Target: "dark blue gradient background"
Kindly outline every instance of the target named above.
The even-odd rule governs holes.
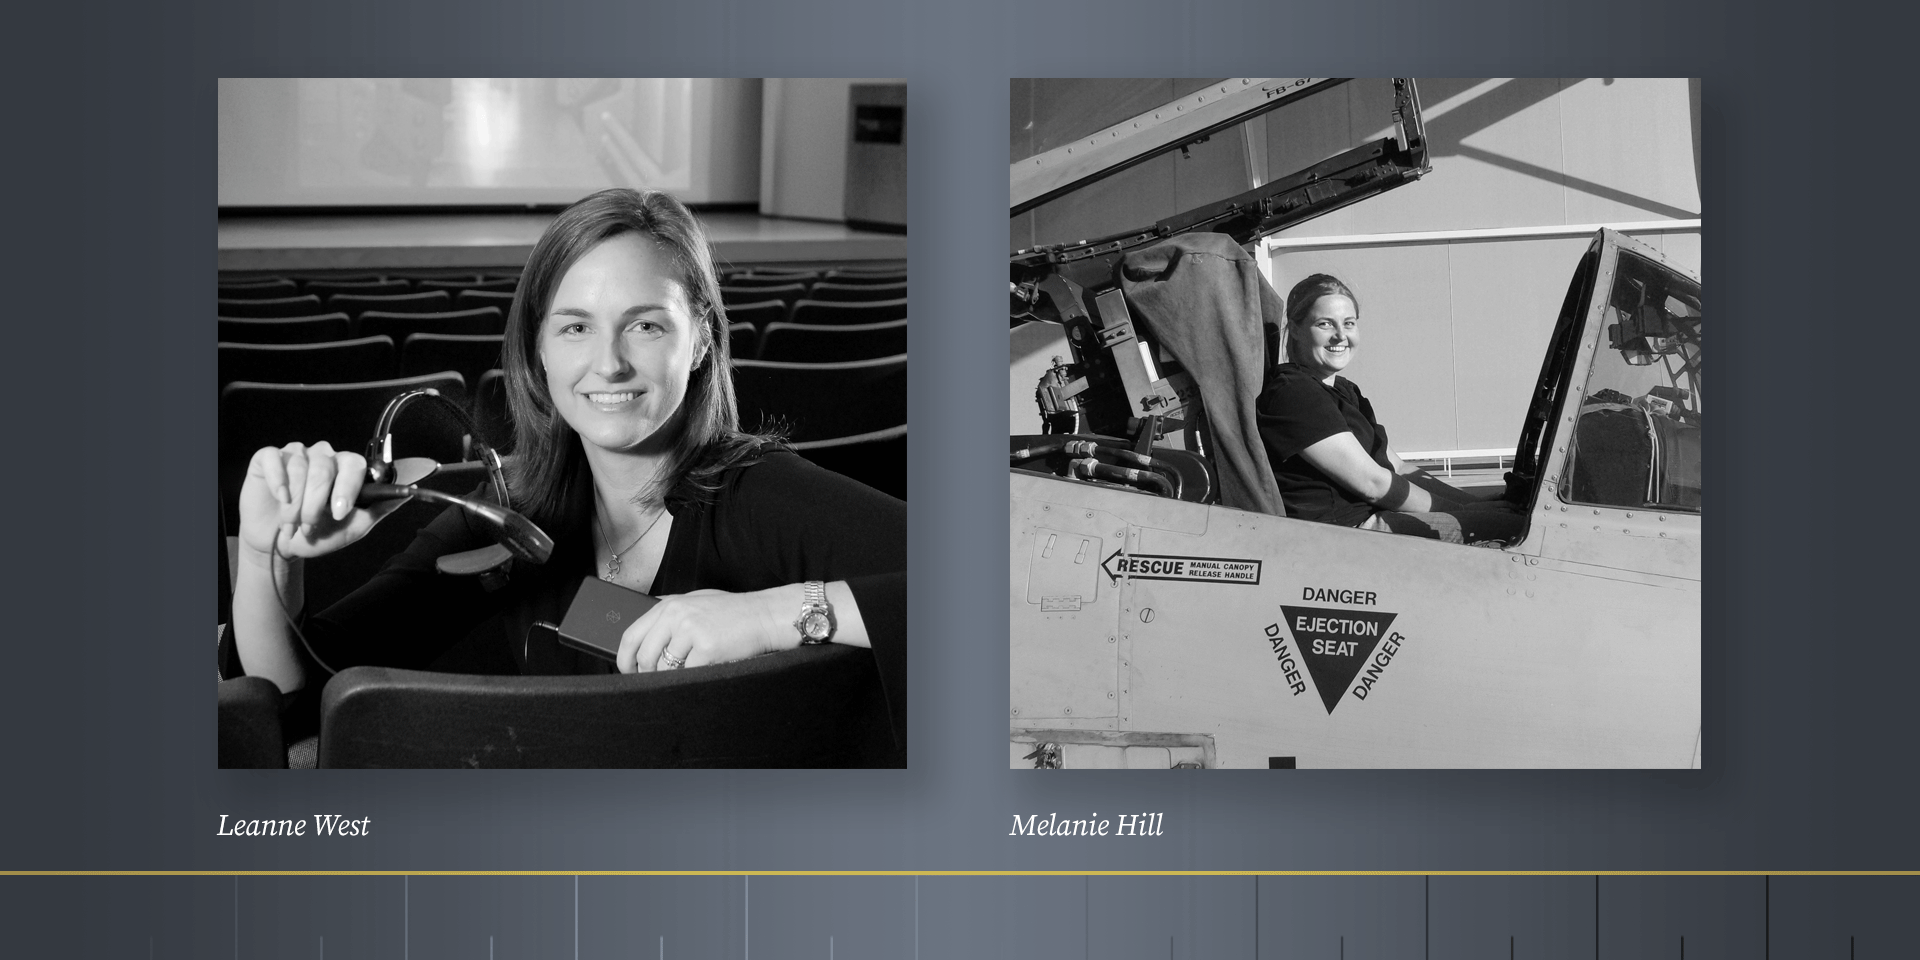
[[[1918,868],[1915,793],[1912,453],[1911,112],[1876,29],[1763,5],[1473,3],[1468,13],[1414,0],[1338,3],[1001,0],[997,2],[417,3],[352,2],[292,6],[242,2],[27,11],[9,33],[7,263],[7,607],[1,869],[1572,869]],[[1594,73],[1704,76],[1705,271],[1715,290],[1717,423],[1708,440],[1714,503],[1706,536],[1704,770],[1675,772],[1236,772],[1046,776],[1006,770],[1005,474],[1001,463],[1007,77]],[[205,324],[213,311],[216,76],[367,74],[905,76],[911,84],[912,345],[912,762],[910,771],[696,772],[219,771],[214,768],[212,493],[215,487],[215,358]],[[1009,838],[1011,814],[1164,810],[1167,835],[1147,840]],[[299,817],[328,812],[373,818],[370,839],[215,839],[217,816]]]

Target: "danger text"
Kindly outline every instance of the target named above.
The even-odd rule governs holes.
[[[1376,605],[1376,595],[1373,591],[1311,587],[1303,587],[1302,599],[1306,602],[1325,602],[1358,605]]]
[[[1283,671],[1283,675],[1295,697],[1306,691],[1305,683],[1297,660],[1293,655],[1278,623],[1272,623],[1265,628],[1265,635]]]
[[[1352,689],[1353,695],[1358,699],[1364,700],[1399,650],[1405,638],[1397,632],[1393,632],[1385,639],[1372,657],[1371,661]]]

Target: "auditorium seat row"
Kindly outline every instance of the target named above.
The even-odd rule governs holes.
[[[447,335],[499,335],[505,332],[504,320],[498,308],[484,307],[479,309],[428,313],[365,312],[357,318],[344,313],[261,318],[218,317],[218,341],[240,343],[318,343],[384,335],[400,342],[413,333],[433,333]],[[731,327],[750,326],[762,338],[774,325],[825,326],[867,326],[906,320],[907,300],[849,304],[831,304],[804,300],[790,307],[776,301],[728,307],[727,316]]]
[[[878,323],[905,319],[908,314],[908,300],[902,298],[875,302],[826,302],[804,299],[790,303],[774,300],[725,304],[729,323],[748,323],[764,333],[772,324],[780,322],[819,326],[830,325],[840,326]]]
[[[837,302],[852,302],[899,299],[907,297],[907,283],[903,282],[880,284],[849,284],[822,282],[809,285],[800,283],[747,284],[722,284],[719,289],[724,303],[751,302],[774,299],[790,302],[801,299]]]
[[[810,285],[821,282],[835,284],[895,284],[907,282],[907,270],[897,266],[876,268],[845,268],[822,271],[802,269],[784,269],[764,267],[725,271],[720,277],[722,286],[762,286],[795,283]]]
[[[267,318],[239,318],[222,316],[218,320],[219,341],[247,343],[318,343],[385,334],[398,342],[415,333],[474,335],[502,335],[505,329],[502,313],[498,307],[482,307],[476,309],[426,313],[400,313],[384,311],[367,311],[356,318],[343,313]]]
[[[907,320],[903,319],[867,324],[839,325],[817,325],[776,322],[759,331],[750,323],[740,322],[730,325],[731,354],[735,358],[798,362],[825,362],[868,359],[905,354],[907,350]]]
[[[907,357],[899,356],[829,363],[796,363],[744,360],[734,362],[733,378],[744,430],[779,431],[804,454],[813,451],[843,464],[841,471],[895,496],[905,498],[905,429],[907,422]],[[297,438],[309,443],[324,439],[341,450],[363,451],[374,423],[390,398],[407,390],[432,387],[460,403],[469,404],[482,440],[500,447],[508,446],[509,434],[504,373],[494,368],[473,379],[453,370],[379,381],[330,384],[280,384],[235,380],[221,388],[219,408],[219,466],[224,522],[237,529],[236,496],[253,451]],[[466,432],[454,418],[435,406],[411,410],[396,429],[396,453],[452,463],[467,459]]]
[[[431,277],[415,278],[387,276],[309,278],[275,277],[251,279],[224,280],[219,283],[219,296],[223,299],[274,299],[310,294],[324,297],[341,293],[381,296],[428,291],[446,291],[453,295],[464,290],[512,293],[518,284],[517,276],[470,274],[456,277]]]
[[[287,342],[248,337],[258,329],[233,329],[239,324],[293,324],[301,321],[222,321],[222,341],[218,344],[220,385],[239,380],[275,383],[339,383],[377,380],[447,370],[461,371],[472,383],[484,371],[500,366],[503,336],[496,334],[455,334],[410,330],[397,324],[393,332],[352,338]],[[907,323],[905,319],[871,324],[836,326],[772,323],[764,332],[745,322],[730,326],[730,352],[734,359],[797,362],[831,362],[901,355],[907,353]]]
[[[421,315],[439,317],[493,308],[503,320],[512,305],[512,292],[467,289],[452,293],[446,290],[376,294],[336,292],[324,295],[313,292],[290,296],[232,298],[224,288],[216,306],[220,319],[288,319],[343,315],[355,326],[368,316]],[[908,295],[905,284],[853,285],[822,282],[811,286],[796,283],[759,287],[721,287],[722,299],[733,319],[752,323],[763,330],[770,322],[821,323],[868,323],[905,317]],[[354,335],[368,335],[355,328]],[[836,319],[843,315],[858,319]]]
[[[353,293],[309,294],[276,298],[242,299],[220,298],[217,303],[219,316],[229,318],[280,318],[313,316],[334,313],[344,313],[355,319],[368,312],[423,314],[495,307],[503,317],[512,303],[512,292],[463,290],[453,295],[444,289],[421,292],[373,295]]]
[[[518,282],[517,274],[474,274],[412,277],[391,275],[308,277],[266,277],[222,280],[219,284],[219,298],[239,300],[280,299],[304,295],[329,296],[339,294],[367,296],[395,296],[423,292],[446,291],[452,296],[464,291],[513,294]],[[862,286],[904,286],[908,276],[904,266],[876,267],[847,267],[823,270],[796,268],[758,267],[726,271],[720,277],[721,286],[742,288],[798,285],[805,289],[824,285],[830,295],[835,288]]]
[[[450,370],[458,371],[470,382],[476,382],[483,372],[500,366],[502,336],[414,333],[403,336],[396,350],[395,338],[384,334],[330,342],[302,343],[268,343],[222,342],[218,345],[220,386],[238,380],[272,383],[344,383],[373,381]]]

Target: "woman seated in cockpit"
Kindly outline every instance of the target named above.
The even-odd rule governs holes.
[[[1422,536],[1450,542],[1502,545],[1516,541],[1524,531],[1525,517],[1503,501],[1481,501],[1400,460],[1389,447],[1387,435],[1359,387],[1339,374],[1351,363],[1359,337],[1358,298],[1344,283],[1327,274],[1314,274],[1295,285],[1286,298],[1281,362],[1269,369],[1256,405],[1259,431],[1289,517],[1373,530]]]

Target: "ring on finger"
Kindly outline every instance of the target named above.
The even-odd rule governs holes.
[[[686,661],[684,657],[676,657],[671,652],[663,651],[661,658],[661,663],[668,669],[678,669],[683,667]]]

